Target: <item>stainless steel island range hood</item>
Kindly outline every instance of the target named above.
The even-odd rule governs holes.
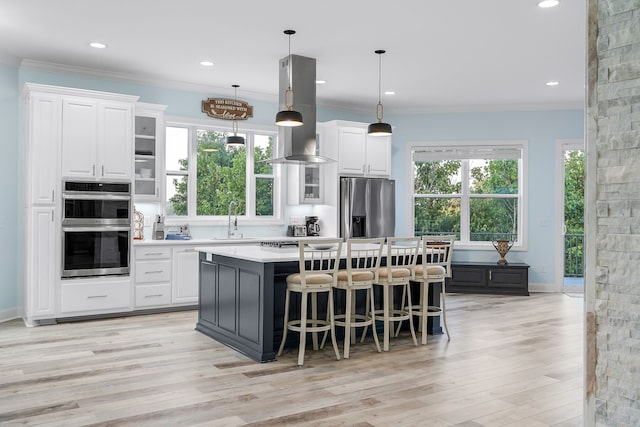
[[[294,94],[294,109],[302,114],[304,125],[297,127],[279,127],[278,140],[279,140],[277,157],[266,162],[274,163],[322,164],[336,161],[319,155],[317,148],[316,131],[316,59],[297,55],[291,55],[279,60],[279,110],[286,109],[286,97],[285,92],[289,84],[289,78],[291,78],[291,88]]]

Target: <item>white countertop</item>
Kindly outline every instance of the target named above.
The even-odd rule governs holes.
[[[232,245],[218,246],[196,247],[195,249],[201,252],[224,256],[250,261],[263,263],[280,262],[299,261],[300,252],[298,247],[273,248],[261,246],[257,245]],[[343,244],[342,249],[341,258],[346,258],[346,254],[347,246]],[[322,237],[317,239],[321,241]]]
[[[224,245],[226,246],[197,247],[196,250],[202,252],[231,257],[261,263],[278,262],[299,261],[299,249],[297,246],[284,248],[272,248],[262,247],[258,245]]]
[[[205,239],[175,240],[154,240],[150,239],[140,240],[133,240],[133,246],[180,246],[184,245],[211,246],[223,246],[232,245],[236,246],[247,245],[256,245],[264,241],[296,241],[300,239],[300,237],[279,236],[272,236],[268,237],[259,237],[237,238],[229,239],[225,237]],[[306,239],[313,238],[323,239],[321,237],[306,237]]]

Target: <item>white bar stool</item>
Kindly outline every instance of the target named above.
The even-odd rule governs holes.
[[[340,259],[342,239],[299,240],[299,273],[291,274],[286,278],[287,284],[284,319],[283,338],[278,352],[278,356],[282,355],[288,330],[300,332],[298,359],[298,365],[303,366],[306,343],[306,335],[308,331],[314,334],[314,344],[317,343],[317,332],[330,331],[333,345],[337,360],[341,360],[335,336],[334,312],[333,303],[333,288],[337,282],[337,271]],[[289,308],[291,292],[301,293],[301,319],[289,320]],[[327,312],[327,319],[317,319],[316,297],[318,293],[328,293]],[[312,319],[307,317],[308,294],[312,295]],[[314,349],[318,346],[314,345]]]
[[[454,234],[445,236],[422,236],[422,263],[416,266],[414,281],[421,283],[420,296],[420,304],[411,307],[413,315],[420,316],[421,320],[419,328],[423,345],[427,344],[427,321],[428,317],[441,316],[442,320],[447,336],[448,341],[450,341],[450,336],[446,321],[446,295],[445,282],[447,277],[451,277],[451,260],[455,238]],[[429,305],[428,300],[431,283],[441,283],[440,302],[440,306]],[[396,334],[400,331],[398,327]]]
[[[369,307],[374,307],[373,283],[378,282],[380,261],[384,242],[384,238],[376,238],[374,239],[351,239],[347,241],[347,248],[346,269],[338,270],[336,288],[345,290],[345,314],[335,315],[335,324],[344,327],[344,351],[343,355],[344,359],[349,359],[351,341],[355,336],[355,328],[372,326],[374,341],[378,352],[381,351],[375,327],[375,312],[369,312]],[[366,309],[364,314],[356,314],[355,309],[355,298],[357,290],[366,290]],[[364,333],[361,341],[364,341]]]
[[[382,314],[384,326],[383,351],[389,351],[389,337],[394,333],[390,323],[398,322],[400,328],[401,322],[408,320],[413,341],[417,347],[417,342],[413,322],[411,291],[409,285],[415,274],[416,262],[420,244],[420,238],[414,237],[387,237],[386,266],[379,269],[379,280],[375,284],[383,287],[383,310],[371,310],[376,314]],[[403,297],[401,302],[400,309],[393,308],[393,291],[396,286],[401,286],[403,290]]]

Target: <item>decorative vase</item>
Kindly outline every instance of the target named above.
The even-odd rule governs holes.
[[[497,264],[508,264],[505,258],[505,256],[510,250],[514,243],[508,240],[502,239],[498,239],[498,240],[491,242],[499,254],[500,258],[497,262]]]
[[[133,240],[144,240],[144,216],[141,212],[136,210],[134,205],[133,222]]]

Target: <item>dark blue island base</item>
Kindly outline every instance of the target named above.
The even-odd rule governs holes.
[[[286,284],[286,277],[290,274],[298,272],[298,261],[260,262],[246,260],[235,257],[200,252],[199,314],[196,330],[222,343],[259,362],[274,361],[282,338]],[[430,334],[442,334],[439,318],[429,318],[428,330]],[[292,295],[290,318],[299,318],[299,295]],[[344,306],[344,293],[339,290],[334,294],[336,313],[341,313]],[[430,300],[432,305],[439,305],[439,285],[431,286]],[[320,319],[325,317],[326,297],[318,296],[318,311]],[[356,300],[356,308],[358,312],[364,312],[365,304],[365,296],[363,292]],[[289,333],[286,346],[297,347],[298,339],[297,333]],[[374,285],[375,301],[382,301],[381,287]],[[382,322],[377,322],[378,334],[382,337]],[[419,296],[419,289],[417,284],[413,293],[416,300]],[[345,332],[339,327],[335,330],[339,338]],[[400,300],[400,293],[394,300]]]

